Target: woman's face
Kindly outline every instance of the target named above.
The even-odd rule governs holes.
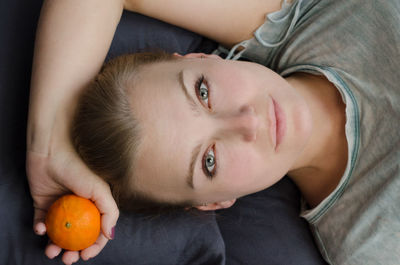
[[[310,136],[312,124],[310,113],[304,100],[288,82],[277,74],[262,65],[248,62],[228,61],[212,56],[201,57],[195,53],[171,62],[164,62],[145,66],[134,83],[134,87],[130,92],[130,98],[133,110],[143,129],[143,141],[139,149],[135,172],[135,187],[163,201],[192,201],[196,205],[209,203],[208,209],[215,209],[230,206],[236,198],[265,189],[280,180],[291,168],[301,154]]]

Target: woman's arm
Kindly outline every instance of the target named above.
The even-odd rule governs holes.
[[[117,25],[121,17],[123,6],[121,0],[87,0],[83,1],[77,0],[55,0],[44,2],[38,26],[35,47],[32,73],[27,142],[29,150],[46,154],[50,151],[49,146],[56,115],[65,114],[64,108],[71,106],[80,90],[97,74],[103,62],[113,37]]]
[[[153,17],[197,33],[219,42],[226,47],[230,47],[241,41],[251,38],[254,31],[264,22],[266,14],[276,11],[280,9],[282,0],[250,0],[246,1],[242,0],[177,0],[125,0],[125,8],[129,10]]]
[[[74,149],[69,136],[69,126],[78,94],[85,86],[98,72],[104,60],[123,10],[122,0],[49,0],[44,2],[42,9],[37,31],[35,46],[31,85],[27,137],[27,157],[26,166],[30,190],[34,203],[34,231],[41,236],[47,231],[43,222],[48,208],[53,201],[63,194],[72,192],[80,196],[88,198],[94,201],[102,214],[102,233],[95,244],[81,252],[80,256],[84,259],[96,256],[112,236],[114,227],[117,221],[119,213],[109,187],[102,179],[92,173],[81,160]],[[64,263],[70,264],[79,260],[79,252],[67,251],[63,255]],[[46,249],[46,255],[50,258],[57,256],[62,250],[51,243]]]

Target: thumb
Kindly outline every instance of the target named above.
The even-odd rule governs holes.
[[[95,189],[92,198],[94,202],[99,210],[101,214],[101,226],[102,232],[106,238],[110,239],[110,240],[114,239],[115,232],[115,228],[119,215],[119,211],[116,203],[111,193],[110,188],[108,184],[104,182],[101,188]]]
[[[34,217],[33,228],[34,232],[38,235],[44,235],[46,232],[45,219],[47,211],[42,209],[36,208],[34,208]]]
[[[58,198],[51,196],[39,196],[35,195],[34,197],[33,195],[34,201],[33,205],[34,209],[33,224],[33,229],[36,235],[45,235],[47,231],[45,224],[45,221],[48,210],[53,202]]]
[[[101,214],[101,228],[102,232],[107,239],[113,239],[113,232],[119,216],[119,211],[116,203],[112,195],[110,187],[108,183],[100,177],[95,174],[79,159],[78,159],[73,162],[73,167],[69,166],[68,170],[63,171],[66,186],[77,195],[84,197],[93,201]]]

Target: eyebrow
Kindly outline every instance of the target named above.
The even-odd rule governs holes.
[[[194,189],[193,178],[194,173],[194,169],[195,163],[200,152],[201,147],[201,143],[200,142],[192,151],[191,161],[189,167],[189,168],[186,179],[187,181],[188,186],[192,189]]]
[[[185,96],[188,101],[191,108],[194,112],[196,116],[198,116],[200,112],[199,109],[198,104],[196,104],[196,103],[192,97],[189,93],[187,88],[184,82],[183,74],[183,70],[181,70],[178,74],[178,80],[180,84],[180,88],[181,88]]]
[[[191,189],[194,189],[193,179],[195,163],[200,152],[201,147],[201,143],[200,143],[196,145],[196,146],[192,151],[191,158],[187,175],[186,176],[186,181],[188,185]],[[181,70],[178,74],[178,78],[180,85],[181,88],[190,105],[192,110],[197,114],[199,113],[198,106],[191,96],[190,95],[187,88],[184,83],[183,76],[183,70]]]

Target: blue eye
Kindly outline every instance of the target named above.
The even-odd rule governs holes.
[[[207,107],[210,108],[209,99],[209,90],[206,84],[207,84],[203,75],[197,80],[196,85],[196,93],[200,100],[204,102]]]
[[[216,172],[216,165],[215,150],[215,146],[212,146],[205,154],[203,158],[203,170],[206,175],[211,179],[213,178]]]

